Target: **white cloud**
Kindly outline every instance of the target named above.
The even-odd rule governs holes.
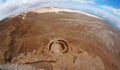
[[[95,4],[95,0],[72,0],[75,1],[83,3],[88,3]]]
[[[120,16],[120,9],[115,8],[108,6],[100,6],[103,8],[107,10],[111,11],[116,14]]]

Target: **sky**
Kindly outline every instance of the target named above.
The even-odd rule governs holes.
[[[51,7],[55,7],[69,9],[87,12],[91,14],[93,14],[102,18],[106,21],[108,22],[119,30],[120,30],[120,0],[0,0],[0,20],[4,20],[3,19],[8,17],[12,15],[13,15],[29,10],[36,8]]]

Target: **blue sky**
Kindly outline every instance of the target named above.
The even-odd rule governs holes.
[[[120,8],[120,0],[96,0],[96,4],[97,3],[101,5],[106,5],[111,6],[116,8]]]
[[[106,20],[107,18],[107,21],[110,21],[112,25],[113,25],[120,30],[120,19],[119,21],[120,17],[120,0],[0,0],[0,20],[1,20],[12,15],[22,12],[24,12],[24,11],[36,8],[49,7],[56,7],[70,9],[79,10],[91,13],[92,14],[93,14],[105,19]]]

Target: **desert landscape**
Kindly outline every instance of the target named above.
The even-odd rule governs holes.
[[[3,70],[16,70],[17,66],[19,70],[120,70],[120,32],[108,23],[103,20],[103,19],[84,12],[55,8],[41,8],[43,9],[38,9],[24,12],[20,14],[11,16],[0,22],[0,69]]]

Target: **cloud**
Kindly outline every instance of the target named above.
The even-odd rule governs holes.
[[[5,0],[0,0],[0,3],[5,3],[7,1]]]
[[[111,11],[117,15],[119,15],[120,17],[120,9],[115,8],[108,6],[100,6],[103,8],[107,10]]]
[[[75,1],[82,3],[88,3],[95,4],[95,0],[72,0]]]

